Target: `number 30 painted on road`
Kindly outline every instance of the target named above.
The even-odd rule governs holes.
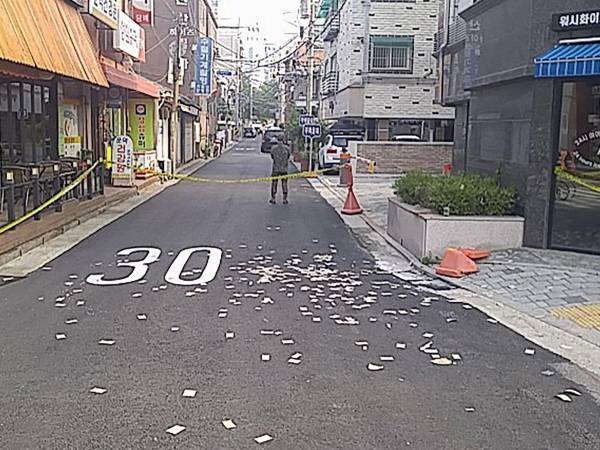
[[[195,247],[182,250],[171,264],[165,276],[165,280],[173,285],[186,286],[201,285],[211,282],[216,277],[222,258],[222,249],[211,247]],[[85,281],[89,284],[100,286],[113,286],[127,284],[137,282],[141,280],[146,276],[150,264],[157,262],[161,254],[161,250],[153,247],[137,247],[121,250],[116,255],[126,257],[137,252],[146,252],[145,258],[137,261],[119,262],[117,267],[131,267],[133,270],[127,277],[113,280],[106,280],[104,274],[90,274]],[[199,277],[191,280],[184,280],[180,278],[185,266],[193,254],[198,252],[208,252],[208,258],[207,264]]]

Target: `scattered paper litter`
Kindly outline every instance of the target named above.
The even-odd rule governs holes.
[[[455,353],[451,355],[452,359],[456,361],[458,361],[462,360],[461,355],[456,353]]]
[[[407,344],[405,343],[403,343],[397,342],[395,345],[396,348],[399,349],[405,349],[407,348]]]
[[[535,353],[535,349],[527,348],[524,351],[524,352],[526,355],[534,355]]]
[[[295,344],[295,341],[292,339],[282,339],[281,342],[284,345],[291,345]]]
[[[195,398],[197,393],[197,391],[192,389],[185,389],[182,394],[183,397],[186,398]]]
[[[369,363],[367,367],[368,370],[371,371],[380,371],[384,369],[384,366],[371,363]]]
[[[171,332],[178,332],[180,331],[180,327],[178,326],[172,326],[170,329]]]
[[[132,294],[132,298],[138,298],[142,297],[142,293],[138,292]]]
[[[101,395],[106,393],[107,391],[107,389],[99,387],[94,387],[90,389],[90,393],[96,394],[97,395]]]
[[[222,421],[223,426],[228,430],[234,429],[238,426],[233,422],[235,421],[228,419]]]
[[[578,397],[582,395],[581,392],[578,391],[574,389],[568,389],[564,391],[565,394],[569,394],[573,395],[578,396]]]
[[[567,395],[562,393],[555,396],[555,397],[563,401],[564,402],[572,402],[572,399]]]
[[[98,342],[100,346],[101,345],[105,345],[110,346],[114,345],[116,341],[114,340],[102,339]]]
[[[63,340],[67,338],[67,335],[63,333],[59,333],[55,335],[56,340]]]
[[[466,407],[464,408],[466,412],[475,412],[475,408],[473,407]]]
[[[429,339],[433,338],[434,334],[429,332],[426,332],[422,334],[422,337],[428,339]]]
[[[227,331],[225,334],[225,338],[228,339],[234,339],[235,337],[235,333],[232,331]]]
[[[436,365],[444,366],[448,366],[453,364],[452,360],[448,359],[449,358],[441,357],[443,358],[433,359],[432,358],[431,362]]]
[[[545,370],[541,372],[542,375],[547,376],[551,376],[555,375],[555,371],[549,370]]]
[[[75,318],[71,319],[69,319],[65,321],[65,324],[69,325],[73,324],[77,324],[78,322],[79,321]]]
[[[265,434],[254,438],[255,442],[259,444],[263,444],[265,443],[273,440],[273,437],[267,434]]]
[[[488,318],[487,321],[488,322],[492,324],[498,324],[498,321],[497,320],[492,318]]]
[[[379,358],[381,362],[392,362],[396,359],[392,356],[384,355],[382,356],[379,357]]]
[[[167,433],[172,435],[174,436],[179,434],[185,430],[186,428],[186,427],[179,425],[175,425],[166,430]]]
[[[138,320],[143,321],[147,320],[147,315],[145,314],[139,314],[136,316]]]
[[[81,300],[79,300],[78,302],[77,300],[76,306],[80,307],[85,305],[85,301]]]
[[[261,354],[261,361],[266,362],[271,360],[271,355],[269,354]]]

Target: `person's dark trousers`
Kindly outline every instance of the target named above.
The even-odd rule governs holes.
[[[286,179],[281,179],[281,183],[282,187],[283,195],[284,200],[287,200],[288,194],[288,180]],[[276,197],[278,188],[278,184],[279,180],[272,180],[271,191],[271,198],[274,200]],[[287,175],[287,173],[281,172],[274,172],[273,175],[274,177]]]

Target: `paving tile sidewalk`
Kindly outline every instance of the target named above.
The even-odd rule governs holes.
[[[460,280],[448,280],[458,286],[469,290],[561,329],[600,347],[600,256],[579,254],[561,251],[523,248],[496,252],[487,260],[480,264],[480,273]],[[387,230],[387,216],[388,198],[393,195],[393,182],[396,177],[376,175],[358,175],[355,179],[354,190],[367,217],[382,230]],[[338,179],[330,175],[319,178],[325,185],[340,195],[345,195],[346,189],[338,185]],[[430,274],[433,268],[426,268]]]

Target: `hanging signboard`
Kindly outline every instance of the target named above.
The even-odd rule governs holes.
[[[133,141],[127,136],[118,136],[113,140],[112,153],[112,159],[113,163],[112,168],[112,183],[116,186],[133,186]]]
[[[119,14],[121,10],[121,0],[88,0],[88,13],[108,26],[113,29],[117,29],[119,21]]]
[[[127,54],[136,60],[141,62],[145,61],[145,36],[143,28],[140,26],[125,13],[120,11],[119,17],[118,28],[114,33],[114,48]]]
[[[129,121],[131,128],[130,135],[133,141],[134,149],[136,151],[155,150],[154,123],[154,108],[155,102],[151,99],[131,99],[129,102]]]
[[[584,29],[600,28],[600,9],[595,10],[554,14],[552,17],[552,28],[556,31],[564,31]]]
[[[307,124],[303,125],[303,136],[306,138],[318,138],[320,137],[322,132],[321,127],[321,125],[317,124]]]
[[[205,96],[209,96],[212,91],[212,76],[213,42],[211,38],[203,37],[198,39],[196,48],[195,61],[195,84],[194,89],[196,95]]]
[[[153,25],[154,19],[154,0],[132,0],[132,17],[135,22],[141,25]]]

